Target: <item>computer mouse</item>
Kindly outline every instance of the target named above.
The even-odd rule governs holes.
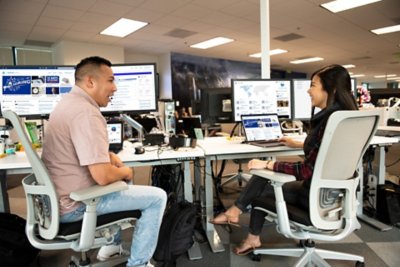
[[[145,150],[143,146],[138,146],[136,147],[135,148],[135,154],[141,154],[145,153]]]

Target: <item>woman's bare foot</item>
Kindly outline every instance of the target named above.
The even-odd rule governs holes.
[[[239,215],[242,213],[240,209],[235,206],[231,206],[226,212],[222,213],[221,213],[212,220],[211,219],[210,223],[217,224],[223,224],[221,225],[228,224],[238,226],[239,226]]]
[[[241,242],[240,246],[236,247],[233,251],[235,254],[241,256],[246,255],[254,251],[256,248],[261,247],[261,244],[260,237],[256,235],[248,234],[247,238]]]

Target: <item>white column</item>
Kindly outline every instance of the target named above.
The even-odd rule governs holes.
[[[270,78],[270,57],[269,53],[270,47],[270,33],[269,10],[269,0],[260,0],[260,13],[261,45],[261,78],[266,79]]]

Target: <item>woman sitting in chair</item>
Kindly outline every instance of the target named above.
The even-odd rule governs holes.
[[[352,94],[351,87],[351,82],[349,74],[345,68],[339,65],[329,65],[313,73],[311,77],[311,85],[308,91],[311,98],[312,106],[321,109],[317,114],[313,115],[310,122],[311,126],[307,137],[304,142],[300,142],[287,137],[282,137],[279,141],[290,147],[303,148],[305,157],[303,161],[295,162],[272,161],[270,160],[264,161],[256,159],[249,161],[248,166],[249,169],[269,169],[278,172],[294,175],[297,181],[288,183],[283,186],[283,190],[285,201],[292,204],[294,203],[308,210],[309,202],[309,190],[315,163],[324,132],[329,116],[334,112],[340,110],[357,110],[358,107]],[[219,214],[211,223],[216,224],[229,224],[238,226],[239,220],[239,216],[251,203],[256,198],[275,194],[273,188],[266,179],[254,175],[243,190],[233,206],[223,213]],[[234,251],[237,255],[245,255],[251,252],[256,248],[261,246],[260,235],[262,228],[263,222],[259,222],[262,218],[256,218],[251,217],[249,232],[246,238],[239,247],[235,248]]]

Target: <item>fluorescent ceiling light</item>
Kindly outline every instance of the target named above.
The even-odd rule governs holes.
[[[395,32],[400,31],[400,24],[398,25],[397,25],[386,27],[375,29],[370,31],[378,35],[383,34]]]
[[[322,7],[332,12],[333,13],[335,13],[354,8],[372,3],[382,1],[380,0],[335,0],[337,1],[333,1],[323,4],[321,4]]]
[[[343,67],[347,69],[351,68],[355,68],[356,66],[352,64],[345,64],[347,65],[342,65]]]
[[[373,77],[376,78],[384,78],[391,77],[395,77],[398,75],[394,74],[389,74],[387,75],[377,75]]]
[[[366,75],[362,74],[353,74],[355,75],[351,75],[351,78],[363,77]]]
[[[270,56],[274,55],[283,54],[281,53],[286,53],[289,51],[282,49],[272,49],[274,50],[270,50],[269,53]],[[259,57],[261,57],[261,53],[257,53],[249,55],[249,57],[261,58]]]
[[[387,80],[396,80],[400,78],[400,77],[389,77],[391,78],[387,78]]]
[[[137,21],[123,18],[121,18],[116,22],[111,25],[101,32],[101,34],[105,35],[109,35],[119,37],[124,37],[134,32],[147,25],[149,24],[146,22]]]
[[[218,37],[205,41],[189,46],[193,48],[206,49],[224,44],[234,41],[233,39],[222,37]]]
[[[298,60],[290,61],[291,64],[300,64],[312,62],[325,60],[323,58],[319,57],[313,57],[311,58],[300,59]]]

